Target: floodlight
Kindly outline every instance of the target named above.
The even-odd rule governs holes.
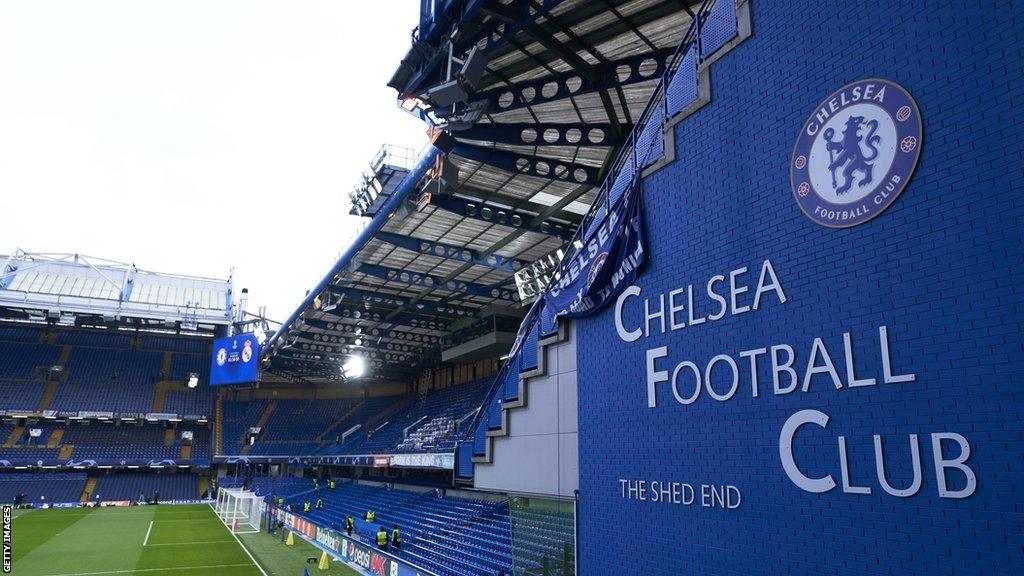
[[[188,388],[197,388],[199,381],[199,377],[198,373],[194,372],[190,372],[187,377],[187,381],[186,381]]]
[[[347,379],[351,379],[361,377],[365,372],[365,362],[362,357],[354,356],[349,358],[342,367],[342,374]]]

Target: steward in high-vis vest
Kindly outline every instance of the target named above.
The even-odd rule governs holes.
[[[386,551],[388,548],[388,535],[383,526],[380,526],[376,535],[376,540],[378,548]]]
[[[375,512],[372,510],[368,510],[366,514],[365,519],[367,522],[374,522],[375,520]]]
[[[350,538],[354,529],[354,518],[349,514],[346,519],[345,526],[345,531]]]
[[[392,547],[396,550],[400,548],[400,532],[396,525],[394,525],[391,536],[391,543]]]
[[[311,508],[311,503],[307,501],[303,503],[303,512],[310,512]]]
[[[323,500],[319,498],[316,501],[316,508],[318,509],[322,509],[323,507]]]
[[[328,488],[332,490],[335,489],[335,482],[333,479],[329,479],[331,480],[328,480]]]

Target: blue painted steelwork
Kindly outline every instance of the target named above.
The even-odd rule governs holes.
[[[495,286],[484,285],[471,282],[456,280],[446,281],[440,277],[422,273],[403,270],[373,264],[361,263],[358,267],[358,271],[390,282],[397,282],[412,286],[419,286],[484,297],[501,299],[512,302],[516,301],[512,291]]]
[[[592,66],[589,77],[581,71],[575,70],[522,83],[498,88],[476,94],[473,99],[486,99],[489,103],[489,110],[500,112],[533,106],[584,94],[606,90],[647,81],[656,81],[665,73],[667,61],[672,57],[677,48],[673,47],[637,56]]]
[[[614,130],[610,123],[541,123],[535,124],[525,123],[489,124],[476,124],[471,128],[453,133],[457,138],[516,145],[613,146],[622,142],[613,136]],[[622,128],[628,130],[632,125],[624,124]]]
[[[331,269],[307,295],[299,306],[285,321],[272,337],[268,339],[261,349],[261,355],[279,340],[282,334],[286,333],[301,313],[312,305],[314,300],[333,282],[334,278],[351,264],[355,256],[366,244],[388,221],[391,214],[399,208],[412,191],[417,190],[420,181],[429,169],[433,167],[439,152],[435,147],[428,147],[417,161],[412,170],[406,176],[378,213],[338,259]]]
[[[537,155],[508,152],[491,148],[486,148],[474,145],[460,143],[454,147],[453,153],[468,159],[478,161],[514,173],[518,173],[551,180],[560,180],[573,182],[581,184],[598,184],[599,169],[595,167]]]
[[[419,41],[434,48],[443,48],[450,31],[474,19],[486,3],[482,0],[470,0],[463,2],[448,0],[421,0],[421,19],[418,37]],[[454,54],[462,55],[481,42],[483,54],[489,54],[506,44],[520,32],[535,23],[537,19],[547,15],[550,11],[566,0],[544,0],[522,14],[522,19],[513,22],[500,18],[492,18],[478,33],[460,40],[453,50]],[[447,60],[443,57],[447,49],[439,49],[434,57],[418,64],[416,70],[399,90],[401,98],[418,94],[427,83],[440,80],[439,67]]]
[[[325,321],[338,323],[345,322],[353,323],[361,321],[379,323],[384,322],[388,313],[371,312],[351,306],[339,306],[331,308],[326,308],[322,311],[328,314]],[[445,332],[448,328],[448,322],[432,318],[420,318],[410,315],[400,315],[388,321],[391,326],[429,330],[439,332]],[[359,314],[358,318],[355,314]]]
[[[423,254],[487,267],[496,270],[514,272],[529,263],[520,260],[495,254],[484,256],[475,250],[464,247],[386,232],[381,232],[375,237],[390,244]]]
[[[397,308],[426,313],[434,312],[444,315],[471,317],[477,316],[478,311],[473,308],[444,303],[418,302],[414,303],[411,299],[379,292],[370,292],[355,288],[336,286],[328,287],[334,294],[338,294],[350,299],[355,302],[388,308],[392,310]]]
[[[429,204],[464,217],[526,230],[567,240],[571,238],[576,228],[576,225],[550,220],[545,220],[534,225],[535,215],[479,201],[452,196],[434,195]]]

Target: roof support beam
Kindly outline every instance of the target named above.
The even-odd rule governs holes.
[[[567,98],[657,79],[664,73],[667,60],[676,51],[674,47],[593,66],[596,73],[589,77],[575,70],[534,80],[498,87],[478,93],[473,99],[487,99],[492,114],[533,106]]]
[[[534,232],[562,239],[566,241],[570,240],[576,228],[575,224],[571,225],[549,220],[534,223],[535,215],[482,202],[470,200],[455,196],[433,195],[430,204],[463,217],[491,223],[501,224],[515,229]]]
[[[392,268],[374,264],[360,263],[358,267],[358,271],[389,282],[403,283],[409,286],[417,286],[437,289],[487,298],[495,298],[508,301],[515,302],[515,297],[510,290],[503,290],[498,287],[456,280],[446,281],[439,277],[423,273]]]
[[[580,146],[616,146],[622,143],[621,138],[616,138],[612,135],[615,128],[609,123],[494,123],[482,124],[478,123],[471,128],[456,132],[455,135],[461,139],[467,139],[515,145]],[[625,126],[627,130],[632,126]]]
[[[478,309],[444,303],[414,302],[408,298],[379,292],[370,292],[354,288],[335,286],[331,286],[330,290],[337,295],[341,295],[355,302],[393,309],[400,309],[427,314],[431,313],[442,316],[478,317]]]
[[[345,307],[341,306],[333,307],[327,307],[323,308],[324,316],[318,320],[330,323],[347,323],[351,324],[372,323],[384,323],[387,314],[377,314],[369,317],[364,316],[365,311],[351,306]],[[413,316],[390,322],[393,327],[424,330],[436,333],[440,335],[448,331],[449,322],[432,319],[420,319]]]
[[[376,238],[393,245],[421,254],[483,266],[496,270],[514,272],[523,266],[524,262],[498,255],[481,256],[476,250],[444,243],[420,239],[414,237],[386,232],[378,232]]]
[[[511,152],[461,143],[454,146],[453,153],[468,159],[478,161],[510,172],[524,174],[540,178],[598,185],[599,168],[558,159]]]

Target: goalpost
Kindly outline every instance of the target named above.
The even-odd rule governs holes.
[[[218,517],[232,533],[252,533],[259,532],[265,509],[265,503],[262,497],[258,496],[251,491],[234,488],[221,488],[218,492],[217,499],[214,508]]]

